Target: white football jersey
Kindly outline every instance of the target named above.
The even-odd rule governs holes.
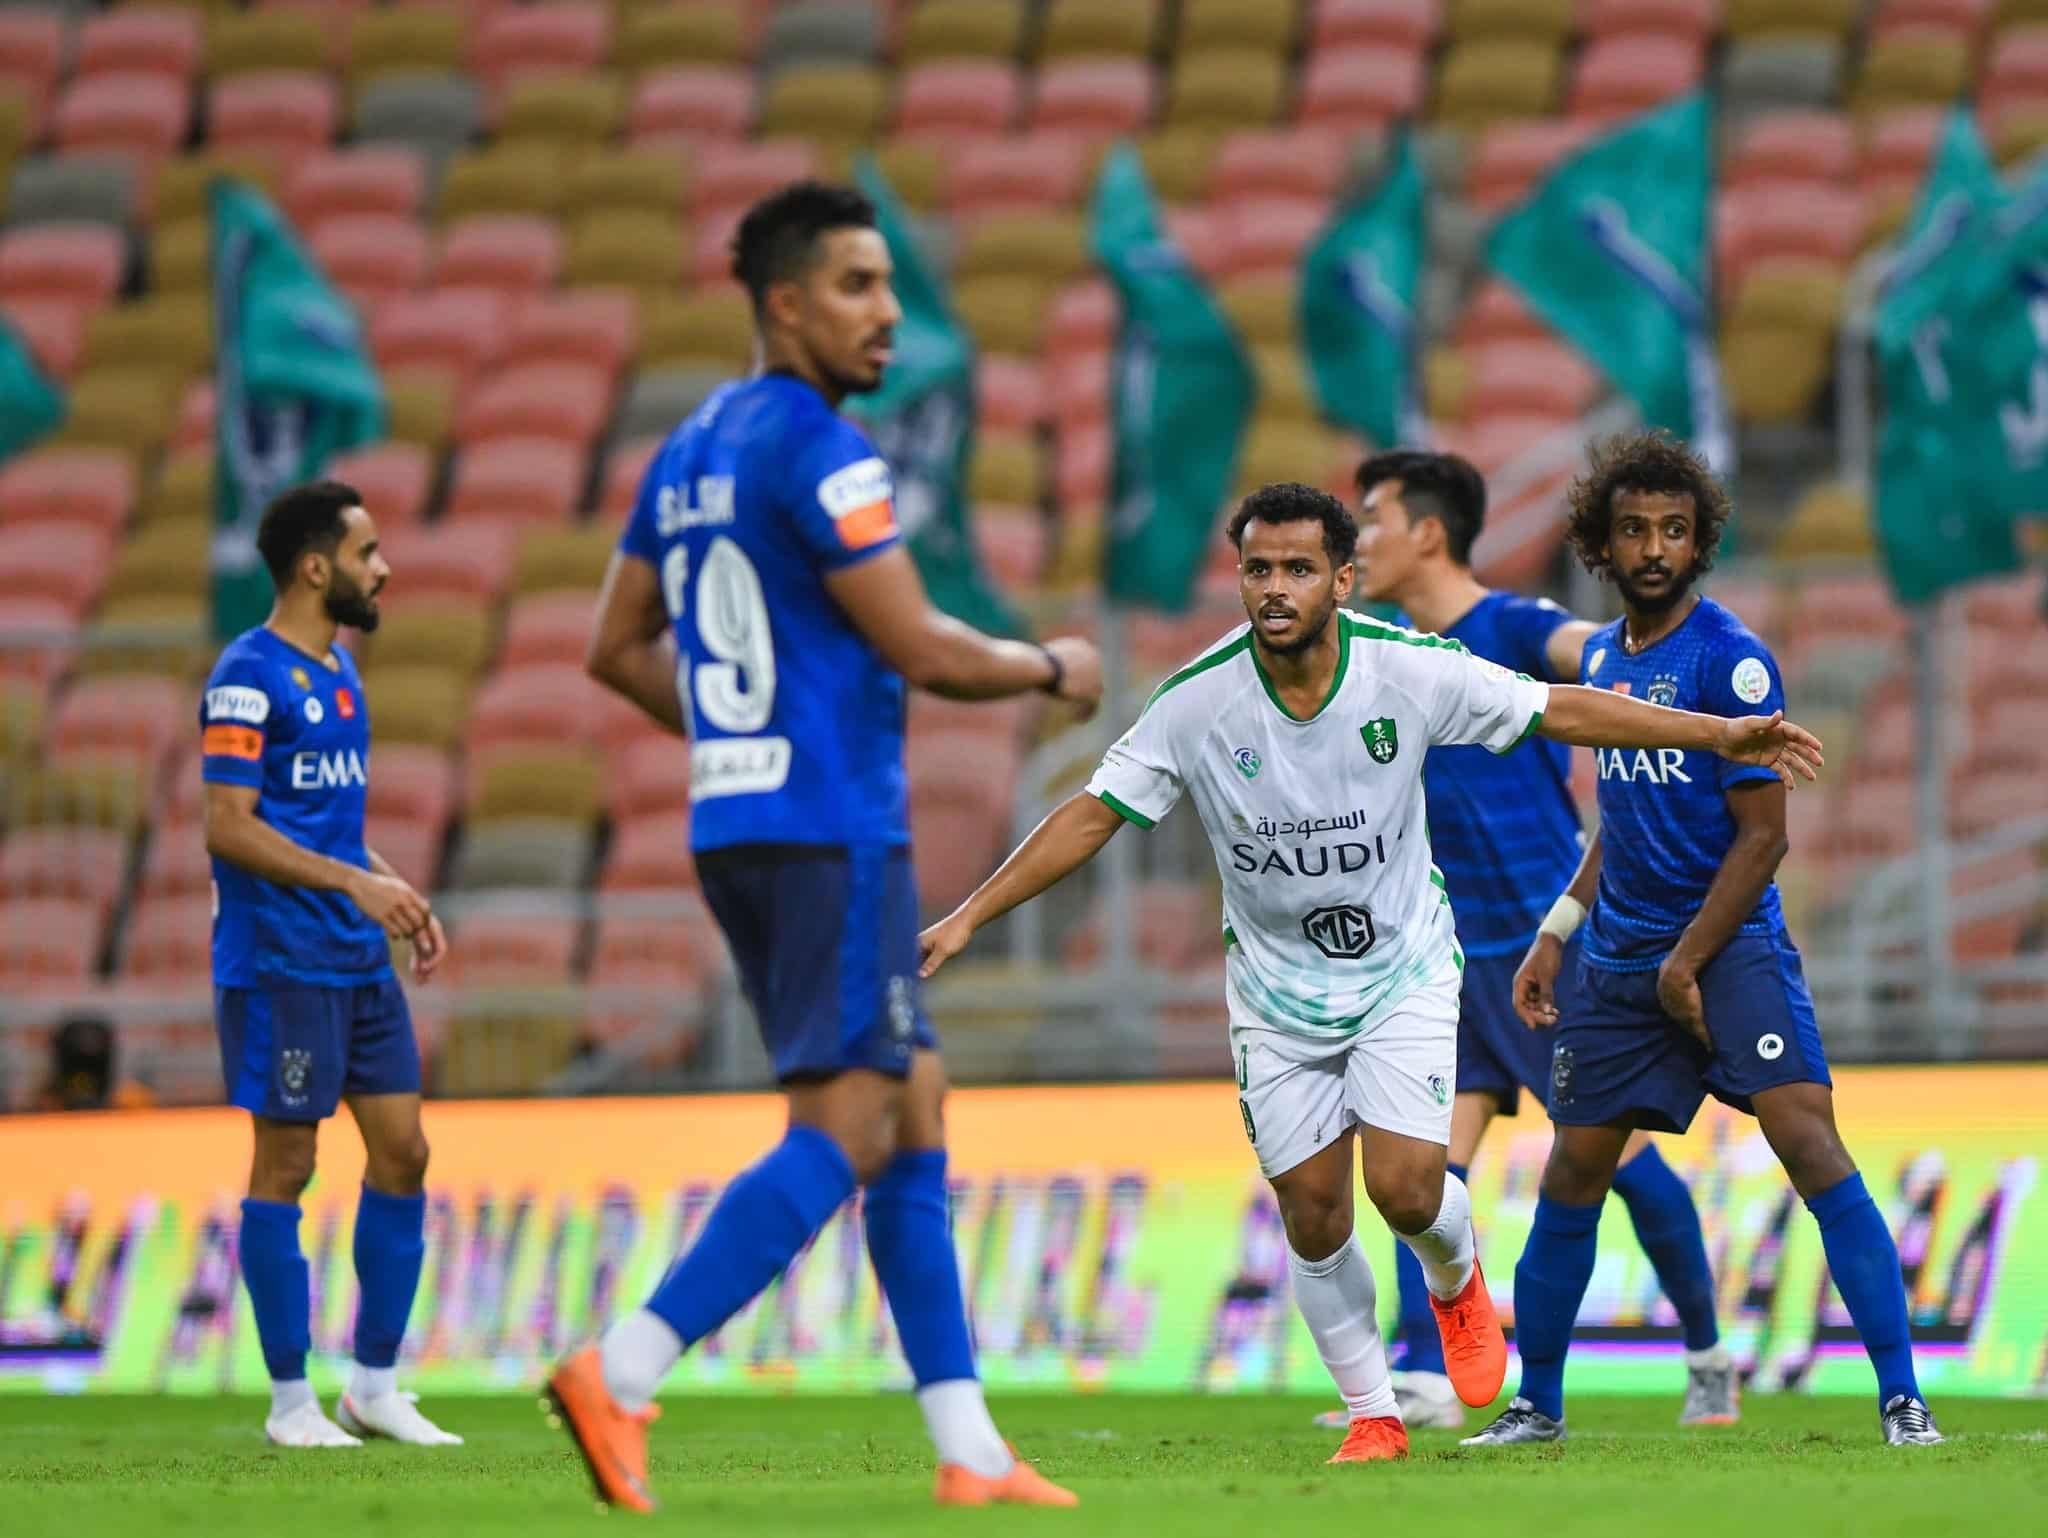
[[[1329,1042],[1369,1029],[1416,988],[1463,964],[1442,877],[1431,861],[1421,770],[1429,746],[1476,743],[1504,753],[1533,731],[1548,703],[1548,686],[1471,655],[1457,643],[1339,610],[1342,643],[1329,695],[1316,715],[1304,720],[1290,715],[1264,673],[1247,623],[1161,684],[1134,726],[1107,753],[1087,789],[1127,820],[1149,829],[1189,791],[1214,849],[1223,890],[1227,972],[1241,1000],[1276,1029]]]

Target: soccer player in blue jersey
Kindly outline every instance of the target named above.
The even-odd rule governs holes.
[[[1551,1090],[1550,1041],[1520,1023],[1513,1006],[1513,972],[1581,858],[1584,840],[1569,783],[1569,748],[1538,737],[1501,756],[1466,747],[1434,748],[1423,764],[1432,847],[1446,880],[1465,957],[1449,1166],[1462,1180],[1494,1115],[1515,1115],[1522,1088],[1544,1106]],[[1403,450],[1366,459],[1356,477],[1362,500],[1357,563],[1360,589],[1369,600],[1398,605],[1414,628],[1458,641],[1477,655],[1546,682],[1577,682],[1585,641],[1596,629],[1551,602],[1485,588],[1472,574],[1469,555],[1485,520],[1486,488],[1478,470],[1457,455]],[[1689,1377],[1680,1424],[1727,1424],[1738,1418],[1737,1381],[1731,1359],[1719,1342],[1712,1283],[1699,1217],[1688,1188],[1640,1129],[1629,1138],[1613,1183],[1683,1327]],[[1423,1277],[1406,1248],[1396,1247],[1404,1354],[1397,1385],[1403,1417],[1410,1425],[1458,1426],[1464,1413],[1449,1383]],[[1579,943],[1566,943],[1558,1007],[1568,1014]]]
[[[894,519],[890,467],[837,406],[880,385],[899,316],[888,250],[867,200],[851,189],[807,182],[787,187],[749,211],[734,241],[734,273],[752,297],[763,373],[723,386],[671,435],[653,461],[605,582],[588,656],[591,674],[690,743],[693,849],[704,894],[726,937],[788,1101],[783,1141],[728,1185],[696,1240],[644,1306],[558,1366],[547,1387],[607,1503],[647,1511],[646,1428],[658,1384],[685,1350],[712,1333],[774,1280],[859,1186],[870,1256],[893,1315],[939,1461],[935,1496],[942,1504],[1075,1503],[1012,1453],[993,1425],[978,1380],[949,1224],[942,1100],[946,1077],[921,997],[918,904],[911,864],[903,751],[906,682],[957,699],[996,699],[1039,690],[1092,707],[1100,695],[1100,659],[1085,641],[996,641],[932,607]]]
[[[428,978],[446,951],[445,934],[426,901],[363,841],[371,717],[352,658],[335,640],[342,624],[371,632],[378,622],[377,596],[390,573],[359,493],[337,482],[315,482],[284,492],[263,513],[256,540],[278,595],[267,622],[229,643],[207,681],[201,709],[205,834],[213,865],[215,920],[211,953],[224,1076],[230,1101],[253,1115],[254,1151],[238,1253],[273,1389],[267,1437],[289,1447],[354,1447],[364,1435],[430,1446],[462,1441],[430,1423],[395,1385],[395,1365],[422,1267],[426,1144],[420,1121],[421,1064],[405,997],[393,974],[389,938],[409,940],[416,976]],[[299,1245],[300,1196],[314,1173],[318,1125],[346,1098],[367,1150],[352,1250],[360,1288],[353,1372],[332,1422],[306,1379],[310,1306],[309,1271]]]
[[[1690,752],[1603,750],[1597,754],[1600,830],[1514,977],[1515,1007],[1530,1027],[1553,1027],[1550,1113],[1558,1126],[1514,1289],[1523,1380],[1507,1411],[1466,1443],[1489,1446],[1564,1438],[1563,1374],[1570,1333],[1593,1268],[1595,1222],[1624,1150],[1637,1129],[1686,1131],[1707,1093],[1753,1116],[1820,1228],[1827,1264],[1874,1366],[1883,1435],[1893,1445],[1942,1440],[1915,1381],[1904,1288],[1895,1243],[1835,1127],[1830,1076],[1801,964],[1784,923],[1773,875],[1787,848],[1784,788],[1778,777]],[[1572,491],[1568,536],[1582,564],[1619,588],[1626,613],[1587,641],[1580,676],[1587,685],[1699,712],[1729,717],[1783,709],[1783,689],[1772,653],[1731,611],[1691,590],[1710,565],[1731,508],[1726,495],[1694,452],[1662,433],[1642,432],[1602,444]],[[1561,1009],[1556,992],[1569,936],[1584,922],[1576,998]]]

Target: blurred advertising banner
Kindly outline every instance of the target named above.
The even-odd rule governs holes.
[[[1086,1389],[1287,1388],[1326,1393],[1326,1377],[1290,1305],[1279,1219],[1251,1160],[1230,1085],[959,1090],[950,1103],[958,1251],[990,1385]],[[706,1215],[722,1183],[779,1135],[779,1101],[750,1097],[430,1103],[429,1259],[406,1350],[412,1383],[440,1390],[524,1387],[565,1345],[643,1298]],[[263,1373],[233,1248],[249,1135],[240,1112],[197,1110],[0,1118],[0,1390],[255,1390]],[[2048,1145],[2048,1067],[1860,1069],[1838,1074],[1841,1125],[1896,1233],[1909,1284],[1922,1381],[1931,1393],[2048,1394],[2048,1195],[2036,1189],[2037,1162]],[[1669,1159],[1691,1180],[1705,1221],[1727,1338],[1762,1386],[1868,1393],[1871,1376],[1826,1274],[1817,1233],[1750,1120],[1711,1105],[1688,1138],[1663,1140]],[[904,1387],[907,1379],[850,1203],[772,1290],[682,1363],[673,1391]],[[1677,1325],[1616,1201],[1609,1203],[1571,1375],[1577,1391],[1680,1391]],[[315,1284],[316,1379],[331,1384],[346,1357],[355,1301],[349,1242],[362,1153],[352,1125],[329,1126],[302,1236]],[[1548,1143],[1548,1125],[1528,1115],[1498,1125],[1472,1174],[1481,1246],[1504,1310]],[[1391,1240],[1361,1199],[1361,1230],[1392,1312]]]

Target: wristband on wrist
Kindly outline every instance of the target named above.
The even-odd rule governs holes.
[[[1584,921],[1587,909],[1568,892],[1558,896],[1539,927],[1539,934],[1549,935],[1565,943]]]
[[[1044,659],[1052,666],[1052,677],[1039,687],[1040,691],[1052,695],[1057,696],[1064,682],[1065,669],[1058,656],[1042,643],[1033,642],[1033,644]]]

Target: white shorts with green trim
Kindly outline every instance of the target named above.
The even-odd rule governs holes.
[[[1300,1164],[1359,1124],[1448,1146],[1455,1087],[1460,985],[1457,972],[1417,989],[1392,1012],[1361,1033],[1331,1043],[1280,1030],[1254,1015],[1235,990],[1226,983],[1230,1036],[1245,1128],[1263,1173],[1271,1179]]]

